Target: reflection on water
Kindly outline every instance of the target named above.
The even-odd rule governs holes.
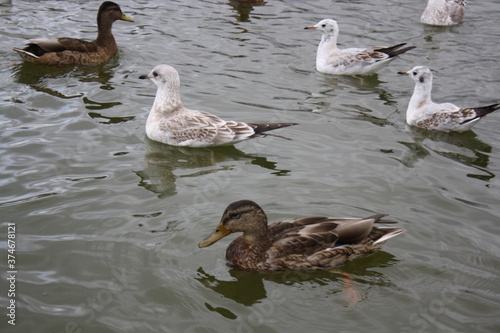
[[[238,21],[242,22],[246,22],[250,21],[249,17],[254,8],[252,7],[257,6],[261,6],[265,5],[265,1],[263,0],[230,0],[229,4],[236,10],[237,10],[239,15],[238,20]]]
[[[177,193],[176,188],[176,182],[178,178],[191,177],[195,177],[233,169],[234,165],[222,164],[224,162],[246,160],[251,164],[273,171],[274,174],[281,175],[287,175],[291,170],[277,169],[276,162],[269,161],[268,158],[247,154],[233,146],[201,148],[195,148],[177,147],[164,144],[145,138],[146,147],[145,160],[148,165],[144,170],[134,172],[141,178],[139,185],[157,194],[161,197],[169,196]]]
[[[385,82],[380,80],[377,73],[365,76],[335,76],[319,73],[315,73],[316,80],[320,83],[321,89],[318,93],[311,95],[304,104],[311,103],[315,106],[312,111],[318,113],[325,113],[332,111],[347,112],[350,116],[347,118],[370,122],[379,126],[395,126],[392,122],[388,120],[393,114],[386,114],[382,117],[373,115],[373,110],[360,104],[358,99],[352,99],[342,103],[339,102],[340,92],[350,91],[361,99],[366,95],[378,96],[378,100],[383,101],[385,105],[396,105],[397,103],[391,93],[384,89],[380,84]]]
[[[357,285],[359,284],[392,286],[391,281],[381,273],[371,270],[376,267],[387,267],[398,263],[394,256],[384,251],[379,251],[372,255],[358,259],[328,271],[294,271],[272,272],[258,272],[229,269],[229,273],[233,279],[229,281],[221,280],[206,272],[200,267],[196,278],[202,285],[238,303],[249,306],[270,297],[271,291],[267,291],[263,280],[285,285],[301,285],[306,282],[323,286],[334,286],[332,293],[341,292],[343,305],[350,306],[364,299]]]
[[[235,270],[233,269],[229,270],[229,274],[233,277],[233,281],[227,281],[219,280],[214,276],[207,273],[201,267],[197,271],[198,273],[195,279],[201,283],[204,286],[220,294],[225,297],[233,300],[244,305],[251,305],[262,299],[267,298],[267,293],[264,286],[263,280],[264,276],[260,273]]]
[[[89,112],[88,115],[93,119],[97,120],[99,123],[104,124],[117,124],[122,123],[133,120],[136,118],[134,116],[116,117],[111,117],[102,115],[101,113],[93,112]]]
[[[441,156],[443,156],[467,166],[471,166],[481,171],[481,174],[468,174],[467,176],[487,181],[496,176],[486,169],[489,163],[489,155],[484,153],[492,153],[492,147],[488,144],[480,140],[473,131],[468,131],[461,133],[450,133],[434,131],[411,127],[411,131],[415,142],[411,143],[400,142],[411,149],[402,160],[404,164],[408,163],[413,164],[414,161],[423,158],[429,154],[428,150],[432,151]],[[448,151],[444,150],[447,146],[441,143],[449,144]]]
[[[43,92],[55,97],[66,99],[77,98],[83,96],[83,93],[72,95],[67,95],[53,88],[49,87],[50,83],[49,79],[74,78],[81,82],[96,82],[102,84],[101,89],[108,90],[114,89],[108,82],[114,77],[115,69],[119,65],[118,58],[116,55],[112,60],[101,65],[97,66],[54,66],[35,64],[27,62],[23,62],[13,67],[13,72],[16,82],[28,85],[36,91]],[[64,85],[65,89],[68,84]]]

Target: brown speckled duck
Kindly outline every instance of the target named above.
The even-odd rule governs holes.
[[[230,204],[226,209],[219,224],[213,233],[206,239],[199,243],[200,248],[209,246],[233,232],[243,232],[243,235],[235,239],[228,247],[226,253],[226,260],[235,268],[249,270],[327,269],[340,265],[346,262],[372,253],[380,249],[385,241],[404,232],[403,228],[383,227],[374,227],[374,223],[396,223],[380,219],[386,215],[377,215],[366,218],[344,218],[312,217],[292,219],[274,223],[268,226],[266,214],[254,201],[242,200]]]
[[[97,17],[98,33],[97,38],[91,42],[73,38],[43,39],[30,39],[27,46],[23,49],[14,48],[25,61],[39,64],[58,65],[97,65],[106,61],[113,57],[116,53],[118,49],[112,31],[112,25],[115,20],[122,20],[132,22],[134,21],[124,14],[121,10],[118,4],[108,1],[102,3],[99,9]]]

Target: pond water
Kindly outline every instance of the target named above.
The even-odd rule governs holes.
[[[100,2],[74,1],[3,1],[0,5],[1,34],[0,121],[2,190],[0,195],[1,265],[0,302],[3,309],[0,324],[1,332],[304,332],[356,332],[500,332],[500,289],[500,178],[500,114],[491,114],[467,133],[451,134],[418,131],[405,125],[405,113],[414,82],[395,73],[423,64],[434,70],[434,99],[471,107],[499,102],[499,1],[468,1],[465,24],[449,28],[424,27],[418,21],[427,1],[400,0],[314,1],[266,1],[251,5],[228,1],[153,1],[125,0],[118,3],[135,22],[117,21],[112,28],[120,50],[115,59],[96,67],[57,67],[23,64],[11,47],[21,47],[27,38],[71,36],[92,40],[96,34],[95,16]],[[328,272],[251,273],[229,269],[223,257],[233,235],[203,250],[196,244],[211,233],[228,204],[238,199],[252,199],[261,205],[272,222],[287,218],[324,215],[362,217],[387,212],[407,232],[386,243],[381,251]],[[144,126],[157,89],[152,82],[137,78],[162,62],[173,66],[180,72],[183,100],[187,107],[211,112],[223,118],[251,122],[297,122],[301,125],[279,130],[272,136],[246,141],[230,147],[197,149],[171,147],[146,140]],[[314,62],[321,33],[302,29],[327,17],[339,20],[341,48],[405,43],[418,46],[375,75],[364,77],[336,77],[315,72]],[[9,325],[5,307],[10,303],[7,258],[9,222],[16,226],[16,326]]]

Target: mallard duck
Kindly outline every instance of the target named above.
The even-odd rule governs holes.
[[[377,215],[366,218],[340,218],[318,217],[297,218],[274,223],[268,226],[266,214],[254,201],[242,200],[230,204],[226,209],[220,222],[213,233],[207,238],[199,243],[200,248],[209,246],[233,232],[243,232],[243,235],[235,239],[227,248],[226,257],[230,265],[238,269],[253,270],[323,269],[328,269],[342,264],[346,262],[372,253],[378,250],[385,241],[404,232],[403,228],[373,227],[374,223],[396,223],[380,219],[386,215]]]
[[[464,15],[464,8],[467,2],[463,0],[428,0],[427,5],[420,19],[421,23],[429,25],[440,26],[447,26],[456,25],[462,23]]]
[[[412,46],[401,48],[407,43],[402,43],[394,46],[386,47],[357,48],[339,49],[337,46],[337,41],[339,30],[337,22],[332,19],[324,19],[315,25],[306,27],[304,29],[311,29],[321,31],[323,34],[317,50],[316,63],[316,67],[317,71],[328,74],[341,75],[364,75],[371,74],[386,66],[398,56],[416,47]]]
[[[146,135],[152,140],[175,146],[200,147],[231,145],[250,138],[261,136],[265,136],[264,132],[288,126],[296,125],[296,123],[272,123],[262,124],[227,121],[209,113],[185,108],[181,101],[179,73],[170,65],[157,65],[148,75],[141,75],[139,79],[151,79],[158,87],[154,102],[146,122]]]
[[[118,4],[108,1],[101,3],[97,16],[98,34],[96,39],[91,42],[72,38],[44,39],[30,39],[27,46],[23,49],[14,48],[20,55],[26,61],[39,64],[58,65],[97,65],[106,61],[113,57],[116,53],[118,49],[112,31],[112,25],[114,21],[119,20],[133,22],[133,20],[124,14],[121,10]]]
[[[417,66],[406,72],[398,72],[398,74],[409,76],[415,83],[414,92],[410,100],[406,114],[406,121],[409,125],[432,130],[438,130],[447,132],[452,131],[462,132],[468,130],[478,122],[481,118],[490,113],[500,109],[500,104],[494,104],[486,106],[462,108],[450,103],[434,103],[431,98],[432,84],[433,77],[431,71],[426,66]]]

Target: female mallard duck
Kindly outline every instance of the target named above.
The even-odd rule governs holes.
[[[112,25],[115,20],[122,20],[132,22],[134,21],[125,15],[121,10],[118,4],[108,1],[102,3],[99,9],[97,17],[98,33],[96,40],[89,42],[83,40],[71,38],[45,39],[30,39],[27,47],[23,49],[14,48],[21,56],[25,60],[33,63],[53,65],[97,65],[106,61],[113,57],[116,53],[118,49],[114,38],[112,34]]]
[[[241,269],[254,270],[320,269],[328,269],[365,255],[371,254],[381,248],[385,241],[404,232],[403,228],[373,227],[374,223],[396,223],[392,221],[380,220],[384,215],[377,215],[362,219],[354,218],[339,218],[317,217],[298,218],[274,223],[268,226],[266,214],[254,201],[242,200],[230,204],[226,209],[219,224],[213,233],[206,239],[199,243],[200,249],[211,245],[232,232],[243,232],[243,235],[235,239],[228,247],[226,253],[226,258],[233,267]]]

